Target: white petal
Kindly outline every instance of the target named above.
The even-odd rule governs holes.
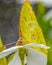
[[[27,57],[26,54],[24,58],[26,58],[24,60],[24,64],[28,63],[27,62]]]
[[[28,51],[27,64],[28,65],[46,65],[47,63],[47,58],[45,54],[44,56],[44,54],[33,49],[30,49],[29,47]]]
[[[48,11],[44,16],[44,18],[46,21],[52,18],[52,9]]]
[[[18,52],[19,51],[17,51],[14,56],[12,60],[10,61],[8,65],[21,65],[20,56],[19,58]]]
[[[24,45],[24,48],[27,48],[32,46],[36,47],[45,48],[43,49],[48,49],[51,48],[47,46],[42,44],[36,44],[38,43],[34,44],[36,43],[31,43]]]
[[[3,56],[8,56],[10,54],[14,52],[19,48],[22,48],[22,46],[15,46],[13,47],[12,47],[8,49],[4,50],[1,52],[0,53],[0,58],[5,57]]]

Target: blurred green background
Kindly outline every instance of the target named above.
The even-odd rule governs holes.
[[[0,35],[2,38],[3,44],[7,44],[8,43],[17,41],[18,37],[18,29],[19,19],[21,7],[22,7],[21,4],[16,3],[14,0],[11,0],[8,4],[8,1],[6,0],[0,0]],[[45,3],[39,2],[32,5],[32,6],[34,10],[37,17],[38,22],[42,29],[46,42],[49,47],[50,45],[50,48],[48,52],[48,61],[47,65],[52,65],[52,7],[48,7],[43,4]]]

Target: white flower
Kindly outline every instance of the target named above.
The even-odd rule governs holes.
[[[18,53],[20,52],[18,52],[19,48],[23,48],[26,49],[27,53],[27,59],[25,55],[24,57],[26,61],[23,62],[27,62],[27,65],[46,65],[47,61],[47,58],[45,54],[36,50],[33,48],[31,47],[39,47],[44,49],[48,49],[50,48],[42,44],[35,44],[29,43],[31,44],[22,45],[24,46],[15,46],[5,50],[1,52],[0,53],[0,58],[4,58],[2,57],[7,56],[12,53],[15,52],[15,54],[13,58],[9,63],[8,65],[22,65],[21,62],[20,58]],[[25,52],[25,54],[26,54],[26,53]],[[25,65],[25,64],[24,63],[24,65]]]

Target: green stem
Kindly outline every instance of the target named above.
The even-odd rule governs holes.
[[[24,53],[25,49],[24,48],[20,48],[19,51],[19,56],[21,60],[21,65],[24,65],[24,57],[25,51]]]

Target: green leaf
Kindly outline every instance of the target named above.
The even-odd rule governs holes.
[[[8,58],[8,63],[13,59],[14,55],[15,54],[11,54]]]
[[[8,65],[7,62],[7,61],[6,57],[4,57],[0,59],[0,65]],[[0,51],[4,51],[3,50],[7,48],[5,47],[4,47],[0,36]]]

